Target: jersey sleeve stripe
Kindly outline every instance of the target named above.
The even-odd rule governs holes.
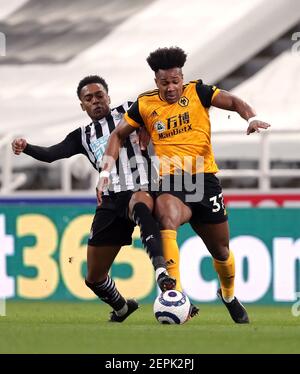
[[[220,92],[220,89],[218,88],[216,88],[212,96],[212,100],[211,98],[212,101]]]
[[[125,113],[124,116],[124,118],[129,125],[135,128],[139,128],[140,126],[141,125],[129,117],[127,113]]]

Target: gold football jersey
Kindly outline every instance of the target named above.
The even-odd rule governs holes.
[[[218,170],[213,154],[211,142],[211,127],[208,110],[211,104],[212,99],[221,91],[214,86],[204,85],[201,80],[188,82],[184,87],[182,95],[176,103],[170,104],[163,100],[160,96],[158,90],[149,91],[139,96],[137,100],[125,114],[124,119],[133,127],[145,126],[151,137],[155,152],[160,161],[160,175],[169,174],[173,174],[182,169],[193,174],[201,172],[212,173],[216,173]]]

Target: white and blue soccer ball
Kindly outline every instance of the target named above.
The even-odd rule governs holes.
[[[159,323],[166,324],[182,324],[188,320],[190,311],[191,304],[189,298],[181,292],[176,290],[169,290],[164,292],[157,296],[155,300],[153,308],[155,317]]]

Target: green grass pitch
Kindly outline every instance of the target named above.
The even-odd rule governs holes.
[[[291,308],[284,306],[246,306],[252,323],[248,325],[237,325],[232,322],[225,308],[221,305],[200,305],[201,311],[199,315],[183,325],[159,325],[154,318],[151,305],[143,305],[122,324],[108,323],[109,307],[101,303],[34,302],[16,302],[8,301],[6,308],[7,316],[0,318],[0,353],[147,353],[159,354],[218,353],[300,353],[300,317],[294,317],[291,313]]]

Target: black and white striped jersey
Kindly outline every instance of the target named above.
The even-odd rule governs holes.
[[[119,158],[111,172],[111,186],[114,192],[119,192],[122,190],[129,190],[136,189],[137,185],[147,185],[148,181],[147,172],[144,158],[148,159],[148,154],[142,153],[138,144],[137,145],[134,141],[137,135],[134,131],[127,139],[123,147],[120,149]],[[128,102],[111,110],[110,114],[96,123],[91,123],[90,125],[81,127],[82,144],[90,161],[97,170],[100,171],[100,165],[106,146],[109,137],[111,133],[119,123],[123,115],[132,103]]]
[[[129,101],[124,104],[112,109],[109,115],[98,121],[93,122],[88,125],[79,127],[68,135],[62,142],[50,147],[41,147],[34,145],[28,144],[23,152],[39,160],[49,162],[64,158],[68,158],[76,154],[85,154],[95,169],[100,172],[101,161],[110,135],[120,121],[123,115],[128,109],[131,104]],[[109,190],[116,193],[121,191],[132,190],[136,190],[148,186],[148,169],[150,166],[150,158],[147,151],[141,151],[139,145],[134,142],[137,135],[134,131],[126,140],[123,146],[120,150],[119,157],[111,173],[111,182]]]

